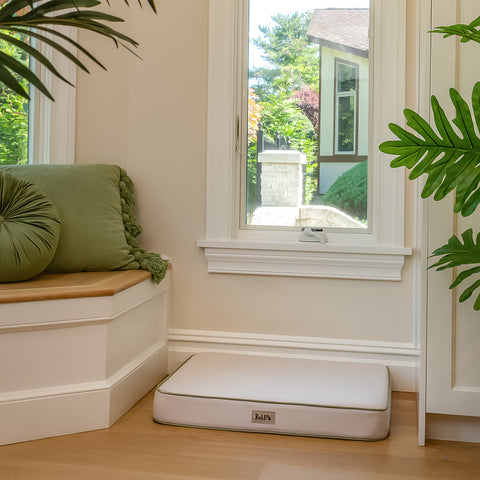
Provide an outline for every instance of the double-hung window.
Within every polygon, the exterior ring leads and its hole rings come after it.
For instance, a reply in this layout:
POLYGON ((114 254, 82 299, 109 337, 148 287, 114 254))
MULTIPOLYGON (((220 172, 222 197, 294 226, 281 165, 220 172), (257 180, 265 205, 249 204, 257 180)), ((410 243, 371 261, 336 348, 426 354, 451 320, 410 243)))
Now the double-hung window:
POLYGON ((379 152, 378 145, 389 136, 388 122, 401 123, 405 89, 405 0, 337 0, 332 10, 329 0, 295 2, 296 12, 281 12, 278 5, 290 2, 272 2, 265 0, 210 0, 206 239, 199 240, 198 245, 204 248, 209 272, 321 277, 400 280, 405 256, 412 252, 404 246, 404 172, 389 167, 389 159, 379 152), (340 197, 345 197, 345 179, 361 176, 365 197, 364 218, 359 218, 354 211, 327 202, 329 189, 340 189, 340 197), (259 29, 263 36, 253 37, 255 14, 268 5, 274 6, 269 15, 273 23, 259 29), (354 38, 345 39, 341 30, 359 32, 354 38), (254 48, 263 48, 263 54, 252 61, 254 48), (295 26, 303 30, 302 37, 293 31, 295 26), (303 2, 310 10, 300 10, 303 2), (352 171, 360 163, 362 171, 352 171), (305 50, 294 50, 301 44, 305 50))

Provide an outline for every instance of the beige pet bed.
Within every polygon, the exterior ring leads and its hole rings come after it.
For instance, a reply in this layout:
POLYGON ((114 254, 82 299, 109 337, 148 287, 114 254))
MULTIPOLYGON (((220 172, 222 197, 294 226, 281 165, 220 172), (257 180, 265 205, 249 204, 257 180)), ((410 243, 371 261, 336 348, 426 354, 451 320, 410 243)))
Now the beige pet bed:
POLYGON ((388 368, 384 365, 325 361, 278 357, 213 353, 201 353, 193 356, 157 387, 154 399, 153 417, 155 421, 166 424, 197 427, 296 435, 365 440, 379 440, 388 436, 390 417, 390 385, 388 368))

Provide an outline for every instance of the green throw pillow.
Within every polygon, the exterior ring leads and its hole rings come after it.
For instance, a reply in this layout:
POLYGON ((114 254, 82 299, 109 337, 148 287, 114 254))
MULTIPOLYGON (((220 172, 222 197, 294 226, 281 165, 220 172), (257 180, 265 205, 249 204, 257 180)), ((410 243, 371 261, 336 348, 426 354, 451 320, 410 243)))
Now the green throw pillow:
POLYGON ((141 231, 133 212, 135 200, 133 183, 124 170, 116 165, 96 164, 94 165, 21 165, 0 167, 19 178, 33 182, 45 193, 49 196, 58 210, 62 224, 62 228, 56 254, 46 271, 51 272, 105 271, 116 270, 143 269, 150 271, 154 281, 159 282, 165 274, 168 263, 157 254, 148 253, 138 245, 136 238, 141 231))
POLYGON ((49 198, 38 187, 31 183, 0 171, 0 283, 7 283, 27 280, 41 273, 54 257, 60 234, 60 221, 58 212, 49 198))

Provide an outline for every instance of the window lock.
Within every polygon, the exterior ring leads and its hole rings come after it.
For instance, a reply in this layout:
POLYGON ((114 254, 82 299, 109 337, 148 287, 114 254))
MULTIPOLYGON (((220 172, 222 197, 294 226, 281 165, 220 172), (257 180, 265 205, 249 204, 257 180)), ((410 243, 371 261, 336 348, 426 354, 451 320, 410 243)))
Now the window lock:
POLYGON ((323 244, 327 243, 327 236, 323 233, 323 229, 321 228, 308 227, 304 227, 300 236, 299 239, 300 242, 314 242, 318 243, 323 244))

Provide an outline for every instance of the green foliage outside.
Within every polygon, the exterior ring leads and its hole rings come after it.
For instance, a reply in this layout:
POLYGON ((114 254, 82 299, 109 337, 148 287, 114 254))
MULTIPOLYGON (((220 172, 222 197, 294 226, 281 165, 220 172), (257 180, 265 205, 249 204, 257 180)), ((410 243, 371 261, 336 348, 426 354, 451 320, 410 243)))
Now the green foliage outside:
POLYGON ((318 46, 309 42, 306 33, 311 17, 311 12, 297 13, 290 16, 279 14, 272 16, 272 20, 276 23, 273 27, 258 27, 262 34, 262 38, 253 39, 253 44, 264 51, 262 57, 270 66, 255 69, 250 72, 250 77, 258 81, 254 91, 262 100, 269 95, 290 95, 295 91, 307 86, 318 91, 318 46))
POLYGON ((361 221, 366 222, 367 218, 368 190, 368 160, 353 167, 341 175, 326 192, 323 198, 323 204, 334 207, 361 221))
MULTIPOLYGON (((318 77, 319 73, 318 46, 309 43, 306 33, 312 14, 308 13, 296 13, 290 16, 279 14, 272 17, 275 23, 273 27, 259 27, 264 37, 252 40, 254 44, 263 50, 263 58, 269 66, 250 70, 250 78, 253 92, 258 96, 257 102, 261 107, 261 120, 265 136, 272 141, 277 133, 291 139, 291 149, 301 150, 307 157, 305 188, 305 203, 310 204, 317 190, 317 161, 318 142, 317 133, 313 125, 297 105, 298 100, 293 96, 295 92, 308 88, 318 92, 318 77)), ((247 155, 247 216, 253 212, 257 206, 255 201, 256 181, 256 143, 250 143, 247 155)))
MULTIPOLYGON (((27 162, 28 132, 28 110, 29 102, 23 97, 17 94, 5 86, 6 85, 0 82, 0 164, 19 164, 27 162)), ((5 53, 23 63, 27 65, 27 55, 18 48, 0 39, 0 51, 5 53)), ((23 79, 20 83, 25 90, 28 90, 28 82, 23 79)))

